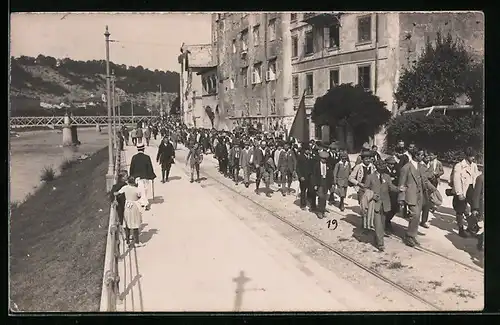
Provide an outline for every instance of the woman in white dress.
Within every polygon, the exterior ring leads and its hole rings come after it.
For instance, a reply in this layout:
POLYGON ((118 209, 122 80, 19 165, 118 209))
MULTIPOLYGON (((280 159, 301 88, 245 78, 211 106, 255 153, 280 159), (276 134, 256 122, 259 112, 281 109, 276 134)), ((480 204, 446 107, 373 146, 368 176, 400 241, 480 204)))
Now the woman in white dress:
POLYGON ((136 185, 134 177, 128 177, 128 184, 124 186, 117 192, 115 192, 115 195, 124 194, 125 196, 124 222, 126 242, 130 247, 137 246, 141 246, 139 239, 139 230, 142 223, 142 216, 141 207, 139 201, 141 195, 140 191, 136 185), (130 236, 131 230, 133 239, 130 243, 130 236))

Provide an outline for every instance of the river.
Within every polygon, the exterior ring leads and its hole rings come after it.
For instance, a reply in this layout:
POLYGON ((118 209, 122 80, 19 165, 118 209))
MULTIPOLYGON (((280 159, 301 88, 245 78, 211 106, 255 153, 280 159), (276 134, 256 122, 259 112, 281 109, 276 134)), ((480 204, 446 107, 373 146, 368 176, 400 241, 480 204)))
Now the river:
POLYGON ((97 133, 95 128, 78 128, 78 135, 81 145, 76 147, 62 147, 62 135, 60 130, 27 131, 18 133, 20 137, 10 137, 10 202, 19 202, 24 200, 28 194, 33 193, 40 184, 40 177, 42 169, 46 166, 52 166, 55 170, 60 171, 60 165, 64 160, 78 157, 84 154, 89 155, 108 145, 108 139, 107 132, 97 133))

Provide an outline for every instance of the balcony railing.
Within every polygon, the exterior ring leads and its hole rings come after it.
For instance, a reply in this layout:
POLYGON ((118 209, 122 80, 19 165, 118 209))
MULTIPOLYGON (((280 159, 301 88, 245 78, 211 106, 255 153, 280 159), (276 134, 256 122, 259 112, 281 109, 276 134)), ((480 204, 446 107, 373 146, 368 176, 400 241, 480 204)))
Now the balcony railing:
POLYGON ((339 22, 339 14, 329 13, 305 13, 303 17, 303 22, 304 22, 311 25, 320 26, 329 26, 333 24, 338 24, 339 22))

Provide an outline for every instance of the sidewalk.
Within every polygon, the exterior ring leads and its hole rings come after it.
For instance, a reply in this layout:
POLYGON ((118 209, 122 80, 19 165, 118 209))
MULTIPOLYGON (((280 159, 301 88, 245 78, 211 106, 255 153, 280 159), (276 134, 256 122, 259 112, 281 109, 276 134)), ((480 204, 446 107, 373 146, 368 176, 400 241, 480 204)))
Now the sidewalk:
MULTIPOLYGON (((368 297, 311 259, 304 258, 299 265, 293 255, 292 244, 281 238, 277 233, 268 235, 274 240, 261 238, 236 217, 233 213, 246 213, 252 218, 251 211, 242 211, 243 207, 235 207, 239 212, 229 211, 211 197, 209 189, 204 189, 197 183, 191 184, 180 161, 172 167, 169 183, 161 184, 158 178, 155 184, 155 196, 150 210, 144 212, 140 239, 144 246, 123 252, 119 267, 121 300, 118 304, 118 311, 134 312, 147 311, 311 311, 383 310, 368 297)), ((161 175, 159 166, 155 161, 157 147, 147 147, 146 152, 152 158, 156 175, 161 175)), ((135 147, 126 147, 127 164, 136 152, 135 147)))

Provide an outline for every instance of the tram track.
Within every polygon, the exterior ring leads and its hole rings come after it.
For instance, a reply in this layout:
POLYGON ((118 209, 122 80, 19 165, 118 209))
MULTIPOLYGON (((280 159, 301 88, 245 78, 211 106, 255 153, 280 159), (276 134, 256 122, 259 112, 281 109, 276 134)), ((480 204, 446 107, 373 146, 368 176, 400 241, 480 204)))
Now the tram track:
MULTIPOLYGON (((484 275, 484 270, 479 268, 460 261, 431 249, 424 247, 420 245, 413 248, 425 254, 444 259, 451 262, 468 269, 473 271, 484 275)), ((330 208, 330 213, 340 216, 345 217, 346 214, 337 211, 333 211, 332 212, 330 208)), ((401 241, 401 238, 393 234, 392 233, 389 237, 398 241, 401 241)), ((229 188, 234 192, 243 195, 225 184, 223 185, 229 188)), ((254 201, 249 196, 247 199, 254 201)), ((224 184, 218 180, 215 181, 224 184)), ((211 178, 215 178, 212 175, 211 178)))
MULTIPOLYGON (((318 244, 330 252, 335 254, 345 260, 349 262, 388 285, 408 296, 431 308, 433 310, 442 310, 442 308, 436 304, 416 294, 411 290, 399 284, 371 268, 365 265, 356 259, 331 245, 309 231, 291 222, 281 215, 258 202, 251 197, 236 190, 231 186, 213 176, 202 168, 200 168, 200 176, 203 176, 218 184, 232 193, 248 201, 255 206, 294 230, 318 244)), ((190 177, 190 171, 183 165, 179 167, 187 177, 190 177)), ((183 159, 183 163, 185 163, 185 159, 183 159)))

